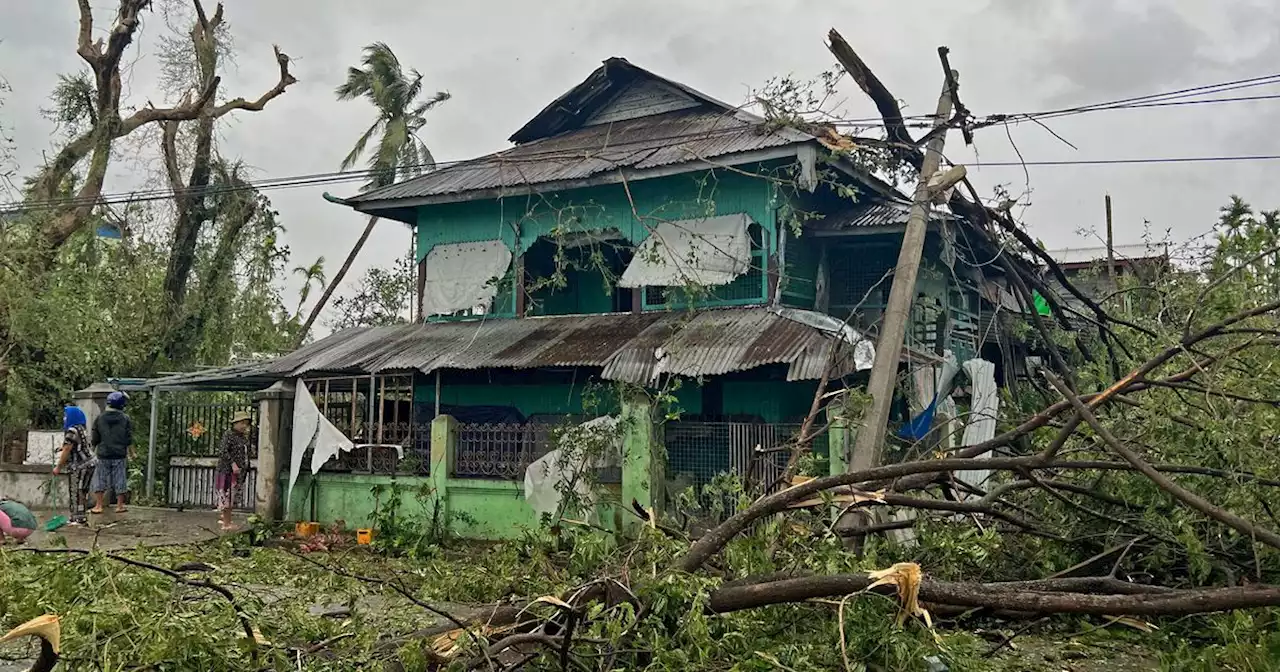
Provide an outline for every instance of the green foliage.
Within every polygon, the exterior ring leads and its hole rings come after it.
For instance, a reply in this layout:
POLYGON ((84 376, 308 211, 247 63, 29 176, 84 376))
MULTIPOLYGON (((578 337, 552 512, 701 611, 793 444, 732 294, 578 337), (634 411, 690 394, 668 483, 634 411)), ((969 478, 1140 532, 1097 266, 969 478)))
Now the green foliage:
POLYGON ((336 330, 360 326, 366 327, 383 326, 407 323, 409 319, 415 278, 412 260, 405 257, 397 260, 390 268, 374 267, 367 270, 363 278, 356 284, 354 293, 334 299, 332 308, 335 316, 328 324, 336 330))
POLYGON ((367 99, 378 111, 375 121, 362 135, 342 163, 343 171, 352 168, 366 152, 370 139, 379 136, 368 161, 369 169, 375 171, 365 189, 391 184, 400 178, 414 176, 434 168, 435 162, 430 150, 417 134, 426 124, 426 113, 451 97, 447 92, 438 92, 424 99, 422 76, 415 68, 405 72, 397 57, 385 43, 377 42, 363 49, 362 68, 349 67, 346 81, 337 87, 335 92, 339 100, 367 99))

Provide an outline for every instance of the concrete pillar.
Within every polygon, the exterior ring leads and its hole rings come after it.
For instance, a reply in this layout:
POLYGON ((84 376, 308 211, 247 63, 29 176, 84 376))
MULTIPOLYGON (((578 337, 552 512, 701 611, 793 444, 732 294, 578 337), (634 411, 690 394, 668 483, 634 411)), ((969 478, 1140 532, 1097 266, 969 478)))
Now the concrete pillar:
POLYGON ((91 431, 95 421, 106 409, 106 398, 116 389, 109 384, 104 382, 96 382, 86 388, 73 393, 73 399, 75 403, 85 414, 87 423, 87 428, 91 431))
POLYGON ((448 483, 455 465, 458 422, 450 415, 437 415, 431 423, 431 455, 430 476, 438 508, 438 514, 441 520, 448 520, 449 505, 448 492, 448 483))
POLYGON ((291 453, 292 441, 285 431, 294 396, 293 382, 282 381, 254 394, 254 400, 258 405, 258 444, 255 513, 268 521, 278 521, 282 514, 283 505, 280 479, 291 453))
MULTIPOLYGON (((662 444, 656 437, 652 403, 648 395, 641 392, 631 392, 623 395, 621 402, 621 427, 623 434, 622 477, 622 508, 631 510, 633 501, 648 509, 662 510, 665 476, 665 456, 662 444)), ((624 515, 623 520, 635 524, 641 522, 634 516, 624 515)))

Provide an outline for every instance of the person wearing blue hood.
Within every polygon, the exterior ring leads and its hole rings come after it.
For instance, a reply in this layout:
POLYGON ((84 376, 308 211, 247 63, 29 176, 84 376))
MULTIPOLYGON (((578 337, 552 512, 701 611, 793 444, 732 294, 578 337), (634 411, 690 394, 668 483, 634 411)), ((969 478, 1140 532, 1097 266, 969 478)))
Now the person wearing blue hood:
POLYGON ((70 512, 69 522, 74 525, 86 524, 91 483, 97 461, 89 442, 86 416, 81 409, 73 405, 69 405, 64 408, 64 442, 56 465, 53 471, 54 475, 67 475, 70 512))

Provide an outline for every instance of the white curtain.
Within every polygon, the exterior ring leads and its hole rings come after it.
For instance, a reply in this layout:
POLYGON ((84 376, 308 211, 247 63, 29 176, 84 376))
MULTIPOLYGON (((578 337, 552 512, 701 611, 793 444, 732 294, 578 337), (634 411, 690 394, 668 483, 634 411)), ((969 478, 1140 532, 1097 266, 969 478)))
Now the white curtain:
POLYGON ((751 261, 749 230, 750 219, 744 214, 731 215, 659 223, 647 238, 637 247, 635 256, 622 275, 618 284, 625 288, 682 286, 689 284, 700 286, 716 286, 728 284, 749 270, 751 261))
POLYGON ((501 240, 435 245, 426 256, 424 289, 422 299, 424 313, 429 316, 446 315, 477 308, 488 308, 498 292, 498 283, 506 274, 512 259, 512 253, 501 240))
POLYGON ((619 418, 612 416, 602 416, 566 430, 557 443, 561 445, 580 446, 608 442, 612 447, 603 455, 581 455, 579 460, 563 459, 561 449, 557 448, 529 465, 524 476, 524 496, 531 507, 539 516, 543 514, 554 515, 560 507, 562 496, 560 488, 571 486, 580 501, 588 504, 594 512, 594 494, 591 490, 589 480, 582 477, 586 470, 620 465, 621 439, 619 431, 619 418))

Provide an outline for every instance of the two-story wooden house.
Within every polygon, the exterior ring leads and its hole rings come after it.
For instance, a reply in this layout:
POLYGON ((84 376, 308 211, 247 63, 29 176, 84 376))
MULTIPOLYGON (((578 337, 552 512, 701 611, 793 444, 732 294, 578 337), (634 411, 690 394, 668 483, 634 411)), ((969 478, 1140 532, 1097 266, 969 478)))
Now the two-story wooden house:
MULTIPOLYGON (((511 135, 513 147, 338 201, 359 212, 401 222, 415 228, 418 265, 416 321, 409 325, 341 331, 275 361, 234 372, 241 384, 303 378, 326 416, 360 443, 404 445, 426 458, 432 419, 446 414, 458 423, 447 466, 418 463, 418 474, 467 480, 477 497, 519 493, 524 466, 547 447, 548 428, 568 418, 617 413, 659 425, 627 439, 628 451, 644 445, 644 484, 628 485, 629 462, 622 467, 623 498, 653 501, 656 488, 705 483, 722 471, 764 479, 778 471, 777 459, 759 460, 758 448, 775 446, 795 433, 824 377, 835 387, 862 385, 910 208, 905 195, 860 167, 847 140, 818 136, 761 118, 613 57, 511 135), (649 395, 619 394, 620 385, 649 395)), ((1003 368, 1008 361, 998 324, 999 281, 969 224, 940 209, 932 215, 904 359, 904 372, 934 364, 948 350, 959 362, 982 357, 1003 368)), ((403 469, 394 453, 372 448, 336 459, 325 471, 373 474, 403 469)), ((487 521, 489 537, 529 518, 509 511, 487 521)), ((839 462, 845 447, 828 445, 829 433, 814 448, 839 462)), ((330 517, 357 518, 349 501, 330 517)))

